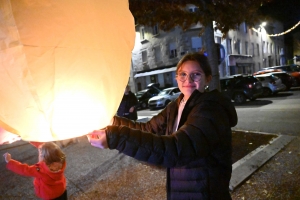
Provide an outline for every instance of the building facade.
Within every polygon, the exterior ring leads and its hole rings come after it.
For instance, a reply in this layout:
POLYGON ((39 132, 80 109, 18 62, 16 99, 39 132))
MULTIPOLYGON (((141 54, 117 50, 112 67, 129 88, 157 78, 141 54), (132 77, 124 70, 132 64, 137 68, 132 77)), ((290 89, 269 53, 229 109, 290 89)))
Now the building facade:
MULTIPOLYGON (((198 24, 185 31, 178 27, 174 28, 170 31, 166 32, 159 30, 158 26, 150 27, 140 25, 136 25, 136 42, 135 47, 132 52, 132 60, 130 84, 133 92, 144 89, 149 83, 159 83, 161 88, 176 86, 175 75, 176 65, 182 56, 190 52, 199 52, 205 44, 204 37, 199 35, 201 29, 203 28, 201 24, 198 24)), ((215 31, 215 42, 218 46, 219 64, 219 72, 221 77, 237 74, 250 74, 263 68, 280 64, 280 53, 284 47, 284 36, 274 37, 268 35, 283 32, 283 25, 278 22, 272 22, 264 26, 260 25, 255 29, 249 28, 245 22, 235 28, 235 30, 230 30, 225 38, 220 31, 215 31)))

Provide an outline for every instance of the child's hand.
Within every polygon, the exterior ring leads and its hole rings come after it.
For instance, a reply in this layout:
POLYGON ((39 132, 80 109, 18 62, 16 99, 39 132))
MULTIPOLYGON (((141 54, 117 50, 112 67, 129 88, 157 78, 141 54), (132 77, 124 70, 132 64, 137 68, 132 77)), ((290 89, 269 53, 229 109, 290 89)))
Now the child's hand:
POLYGON ((7 153, 6 153, 3 155, 4 157, 7 164, 11 159, 11 154, 7 153))

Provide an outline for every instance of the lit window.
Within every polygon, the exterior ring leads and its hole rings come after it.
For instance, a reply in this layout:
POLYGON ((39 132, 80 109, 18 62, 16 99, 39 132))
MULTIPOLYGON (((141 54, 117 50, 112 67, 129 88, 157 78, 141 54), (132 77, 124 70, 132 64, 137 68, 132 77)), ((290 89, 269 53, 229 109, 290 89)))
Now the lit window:
POLYGON ((140 38, 141 40, 145 40, 145 32, 144 27, 141 27, 140 30, 140 38))
POLYGON ((202 47, 202 38, 200 37, 192 37, 191 39, 192 47, 193 51, 198 52, 202 47))
POLYGON ((142 61, 143 63, 147 62, 147 51, 145 50, 143 51, 142 52, 142 61))
POLYGON ((152 31, 153 35, 158 35, 159 33, 159 28, 157 23, 156 25, 152 27, 153 33, 152 31))

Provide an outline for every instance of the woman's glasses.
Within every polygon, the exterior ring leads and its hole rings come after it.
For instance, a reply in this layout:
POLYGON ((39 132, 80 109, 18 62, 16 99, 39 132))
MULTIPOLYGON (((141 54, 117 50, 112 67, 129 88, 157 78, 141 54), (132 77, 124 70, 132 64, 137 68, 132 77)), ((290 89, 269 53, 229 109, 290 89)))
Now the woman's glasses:
POLYGON ((192 81, 197 82, 199 82, 201 79, 202 74, 200 72, 196 72, 189 74, 188 74, 184 72, 181 72, 177 74, 176 77, 182 82, 186 81, 189 76, 192 80, 192 81))

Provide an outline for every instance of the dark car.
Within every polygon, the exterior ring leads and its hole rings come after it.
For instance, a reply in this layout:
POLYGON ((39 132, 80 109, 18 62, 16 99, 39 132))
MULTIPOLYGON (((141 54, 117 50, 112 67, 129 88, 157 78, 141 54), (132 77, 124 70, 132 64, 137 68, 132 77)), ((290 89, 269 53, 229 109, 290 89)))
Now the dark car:
POLYGON ((161 90, 156 87, 151 87, 147 88, 143 90, 139 91, 136 93, 135 94, 138 100, 137 110, 138 109, 144 109, 148 107, 148 101, 150 98, 158 95, 158 92, 159 94, 161 90))
POLYGON ((262 84, 256 78, 251 75, 233 75, 235 76, 231 76, 225 77, 220 79, 221 92, 226 95, 228 96, 237 103, 244 103, 248 99, 252 101, 256 99, 258 97, 262 95, 263 91, 262 84))

